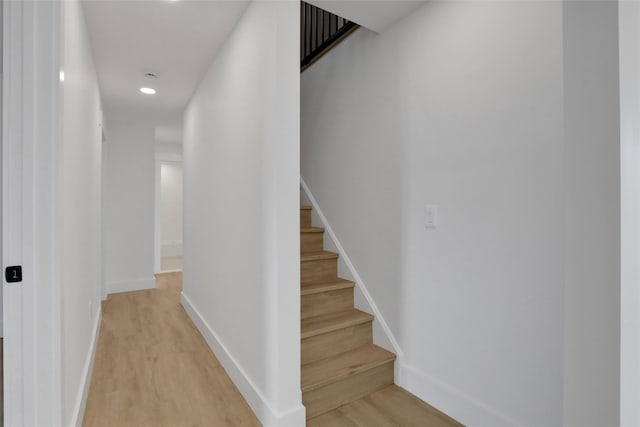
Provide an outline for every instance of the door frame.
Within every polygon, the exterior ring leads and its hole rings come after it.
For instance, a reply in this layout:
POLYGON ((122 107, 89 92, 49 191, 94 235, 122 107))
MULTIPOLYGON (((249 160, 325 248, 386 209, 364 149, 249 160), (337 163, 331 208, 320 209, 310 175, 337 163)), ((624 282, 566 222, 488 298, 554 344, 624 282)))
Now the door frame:
POLYGON ((620 2, 618 6, 619 19, 620 67, 620 115, 621 219, 621 294, 620 375, 620 425, 626 427, 636 426, 640 424, 640 342, 640 115, 640 36, 640 5, 636 2, 620 2))
POLYGON ((2 203, 2 270, 9 265, 22 265, 23 281, 19 283, 6 283, 3 276, 4 376, 4 419, 6 425, 63 425, 62 415, 61 300, 57 243, 58 230, 56 214, 58 158, 61 110, 61 90, 59 78, 61 55, 60 35, 62 15, 61 2, 27 2, 3 1, 3 54, 2 203))
POLYGON ((161 272, 161 232, 160 228, 161 208, 161 164, 164 162, 178 162, 184 164, 182 154, 175 153, 155 152, 155 165, 154 169, 155 173, 154 211, 154 274, 157 274, 161 272))

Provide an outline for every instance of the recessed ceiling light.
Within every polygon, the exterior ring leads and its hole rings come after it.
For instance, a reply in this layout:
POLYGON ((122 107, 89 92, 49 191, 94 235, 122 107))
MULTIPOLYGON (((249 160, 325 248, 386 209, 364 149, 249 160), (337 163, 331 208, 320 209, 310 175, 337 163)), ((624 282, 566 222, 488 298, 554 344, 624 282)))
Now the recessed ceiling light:
POLYGON ((145 79, 146 78, 153 79, 157 79, 158 77, 158 75, 154 73, 148 73, 144 74, 145 79))
POLYGON ((140 87, 140 92, 144 93, 145 94, 152 95, 156 93, 156 92, 154 89, 146 87, 142 87, 141 89, 140 87))
POLYGON ((60 82, 64 82, 65 78, 65 74, 64 70, 60 70, 59 74, 59 78, 60 82))

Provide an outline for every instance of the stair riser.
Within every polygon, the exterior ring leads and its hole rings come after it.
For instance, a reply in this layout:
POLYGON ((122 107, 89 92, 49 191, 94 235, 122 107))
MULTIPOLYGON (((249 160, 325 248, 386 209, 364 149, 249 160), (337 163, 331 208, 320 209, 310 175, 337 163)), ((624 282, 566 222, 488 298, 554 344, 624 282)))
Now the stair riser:
POLYGON ((306 408, 306 415, 307 419, 314 417, 339 407, 392 384, 394 371, 392 360, 384 365, 347 377, 342 380, 335 382, 311 391, 303 392, 303 403, 306 408))
POLYGON ((301 263, 301 280, 303 283, 308 282, 328 281, 337 278, 337 259, 326 259, 306 261, 301 263))
POLYGON ((372 344, 372 323, 370 321, 363 324, 351 326, 327 333, 303 339, 301 343, 301 356, 303 365, 309 363, 339 354, 368 344, 372 344))
POLYGON ((301 235, 301 252, 317 252, 323 250, 323 233, 307 233, 303 232, 301 235))
POLYGON ((311 227, 311 210, 310 210, 305 209, 300 211, 301 222, 300 224, 301 228, 310 227, 311 227))
POLYGON ((342 311, 353 308, 354 304, 354 292, 353 288, 348 288, 307 295, 303 295, 301 298, 301 318, 306 318, 334 312, 342 311))

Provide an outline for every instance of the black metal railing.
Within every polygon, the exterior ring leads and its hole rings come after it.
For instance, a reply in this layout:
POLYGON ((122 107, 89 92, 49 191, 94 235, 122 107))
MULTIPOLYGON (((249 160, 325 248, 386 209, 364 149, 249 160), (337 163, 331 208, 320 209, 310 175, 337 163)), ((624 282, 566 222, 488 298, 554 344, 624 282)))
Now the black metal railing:
POLYGON ((317 7, 303 1, 301 4, 301 70, 305 69, 337 43, 358 27, 355 23, 317 7))

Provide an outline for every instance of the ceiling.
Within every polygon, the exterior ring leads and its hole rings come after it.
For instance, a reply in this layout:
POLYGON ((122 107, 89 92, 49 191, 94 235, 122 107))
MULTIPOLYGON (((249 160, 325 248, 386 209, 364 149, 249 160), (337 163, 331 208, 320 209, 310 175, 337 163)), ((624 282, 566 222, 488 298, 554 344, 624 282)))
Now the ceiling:
POLYGON ((129 108, 143 108, 147 111, 155 110, 182 115, 183 110, 202 79, 216 53, 241 16, 249 2, 244 0, 182 0, 178 1, 160 0, 84 0, 83 5, 103 102, 108 106, 125 106, 129 108), (138 88, 146 86, 156 89, 157 93, 151 96, 140 93, 138 88), (144 77, 144 73, 155 73, 159 78, 149 79, 144 77))
POLYGON ((309 3, 355 22, 364 27, 376 32, 382 32, 394 23, 408 15, 425 2, 425 0, 304 0, 309 3))
MULTIPOLYGON (((143 120, 155 128, 157 142, 181 143, 181 124, 183 111, 205 74, 218 50, 237 23, 250 1, 241 0, 82 0, 107 122, 111 111, 126 111, 142 125, 143 120), (158 92, 150 97, 139 92, 139 87, 152 87, 158 92), (159 77, 153 80, 143 76, 147 73, 154 73, 159 77)), ((312 3, 352 20, 372 30, 380 32, 418 7, 424 1, 414 0, 307 0, 312 3)))

